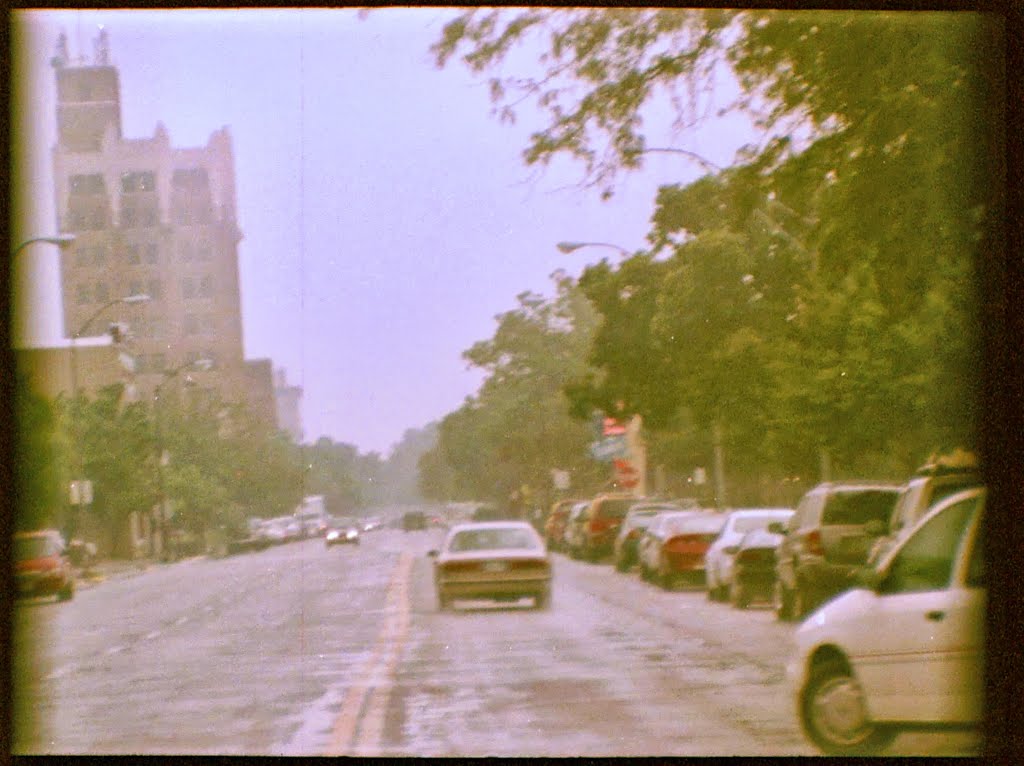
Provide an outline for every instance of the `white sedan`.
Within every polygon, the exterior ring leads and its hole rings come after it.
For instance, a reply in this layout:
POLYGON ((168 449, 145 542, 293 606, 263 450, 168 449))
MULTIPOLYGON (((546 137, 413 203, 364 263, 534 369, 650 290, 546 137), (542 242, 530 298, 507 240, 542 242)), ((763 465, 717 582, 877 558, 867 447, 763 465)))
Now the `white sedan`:
POLYGON ((984 489, 973 489, 953 495, 934 506, 909 536, 873 569, 865 567, 860 573, 857 586, 810 614, 796 632, 796 654, 786 668, 805 735, 825 753, 843 755, 866 754, 883 750, 903 729, 974 728, 982 722, 984 672, 983 657, 986 595, 983 552, 980 531, 985 501, 984 489))
POLYGON ((766 529, 770 522, 787 522, 794 513, 793 509, 779 508, 739 509, 729 513, 721 533, 707 551, 705 560, 706 585, 708 598, 717 601, 723 601, 727 599, 732 580, 735 554, 740 540, 747 532, 766 529))
POLYGON ((435 559, 434 576, 439 607, 443 612, 457 599, 482 599, 500 601, 515 601, 525 597, 533 597, 536 608, 548 608, 551 596, 551 563, 543 540, 529 523, 516 521, 460 523, 450 529, 440 550, 430 550, 429 555, 435 559))

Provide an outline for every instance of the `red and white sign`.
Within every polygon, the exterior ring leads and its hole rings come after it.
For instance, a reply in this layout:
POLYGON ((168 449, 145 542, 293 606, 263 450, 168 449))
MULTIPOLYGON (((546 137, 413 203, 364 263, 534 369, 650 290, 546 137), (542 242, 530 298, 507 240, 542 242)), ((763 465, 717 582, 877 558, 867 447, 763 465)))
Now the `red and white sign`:
POLYGON ((605 417, 603 421, 603 435, 605 436, 622 435, 626 433, 626 426, 614 418, 609 418, 605 417))
POLYGON ((629 459, 616 459, 612 462, 615 468, 615 482, 626 488, 634 488, 639 482, 639 472, 629 459))

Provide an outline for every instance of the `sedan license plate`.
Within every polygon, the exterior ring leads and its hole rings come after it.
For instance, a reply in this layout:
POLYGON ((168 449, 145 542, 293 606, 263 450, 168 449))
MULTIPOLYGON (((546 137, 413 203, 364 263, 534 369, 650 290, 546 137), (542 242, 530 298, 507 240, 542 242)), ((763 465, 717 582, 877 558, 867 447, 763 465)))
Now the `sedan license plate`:
POLYGON ((505 572, 508 568, 508 563, 501 561, 490 561, 485 563, 483 567, 485 571, 492 572, 505 572))

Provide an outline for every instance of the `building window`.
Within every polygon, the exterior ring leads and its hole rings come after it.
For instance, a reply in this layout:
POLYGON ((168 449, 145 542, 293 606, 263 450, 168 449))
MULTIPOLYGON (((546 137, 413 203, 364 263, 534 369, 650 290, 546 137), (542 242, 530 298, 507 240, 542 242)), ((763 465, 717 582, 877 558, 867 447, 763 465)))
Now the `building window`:
POLYGON ((205 169, 200 167, 185 169, 177 169, 173 171, 172 178, 172 185, 177 189, 193 191, 200 190, 208 188, 208 177, 205 169))
POLYGON ((129 264, 134 265, 140 264, 141 261, 138 244, 131 243, 126 245, 126 250, 127 260, 129 264))
POLYGON ((203 261, 209 261, 211 258, 211 251, 209 245, 201 245, 198 250, 198 260, 203 261))
POLYGON ((82 305, 90 303, 90 295, 88 285, 84 284, 79 284, 77 290, 77 304, 82 305))
POLYGON ((107 251, 105 246, 98 246, 93 251, 93 262, 98 266, 103 266, 106 264, 107 256, 107 251))
POLYGON ((93 256, 90 248, 85 246, 76 247, 76 265, 81 267, 91 265, 93 256))
POLYGON ((121 212, 121 226, 127 228, 134 228, 136 218, 134 209, 129 207, 130 208, 123 208, 121 212))
POLYGON ((105 186, 102 174, 88 174, 86 175, 72 175, 69 179, 69 190, 72 195, 92 195, 105 193, 105 186))
POLYGON ((153 265, 158 264, 158 246, 154 243, 148 243, 145 248, 146 258, 146 263, 153 265))
POLYGON ((121 183, 122 193, 150 192, 155 191, 155 173, 151 171, 144 171, 140 172, 133 172, 123 173, 121 177, 121 183))
POLYGON ((215 316, 211 315, 205 315, 202 320, 202 333, 205 335, 215 335, 217 322, 215 316))
POLYGON ((158 279, 150 279, 148 282, 148 294, 152 300, 160 300, 162 297, 162 282, 158 279))
POLYGON ((181 261, 186 262, 191 262, 193 255, 191 243, 182 242, 179 247, 179 256, 181 261))
POLYGON ((107 218, 103 209, 94 210, 91 218, 92 226, 92 230, 104 230, 107 226, 107 218))
POLYGON ((211 275, 203 275, 200 281, 198 289, 198 296, 204 298, 209 298, 213 296, 213 280, 211 275))
POLYGON ((129 295, 139 295, 143 293, 143 288, 141 280, 131 280, 129 284, 129 295))
POLYGON ((155 209, 146 209, 142 211, 141 220, 142 225, 150 227, 157 225, 158 221, 157 213, 155 209))
POLYGON ((151 354, 149 358, 150 370, 155 373, 162 373, 165 369, 165 355, 162 353, 151 354))
POLYGON ((199 320, 194 314, 184 314, 184 333, 187 335, 195 335, 199 333, 199 320))
POLYGON ((193 279, 190 277, 183 277, 181 281, 182 297, 185 299, 190 299, 195 297, 195 285, 193 279))
POLYGON ((109 293, 107 285, 103 281, 96 284, 95 293, 95 301, 98 303, 103 303, 109 301, 109 293))
POLYGON ((182 204, 177 208, 175 220, 177 225, 189 225, 191 222, 191 218, 190 211, 186 205, 182 204))

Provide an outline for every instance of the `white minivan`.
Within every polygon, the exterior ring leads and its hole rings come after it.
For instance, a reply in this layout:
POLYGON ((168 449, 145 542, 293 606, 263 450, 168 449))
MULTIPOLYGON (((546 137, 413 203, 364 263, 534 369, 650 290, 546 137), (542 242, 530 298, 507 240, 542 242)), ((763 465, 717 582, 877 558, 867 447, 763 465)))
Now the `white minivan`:
POLYGON ((983 718, 983 664, 986 597, 983 549, 980 533, 986 494, 982 487, 951 495, 935 505, 921 520, 912 532, 874 567, 862 570, 857 586, 810 614, 796 632, 796 652, 786 671, 796 700, 799 719, 808 738, 825 753, 841 755, 868 754, 884 750, 901 731, 937 727, 959 728, 980 726, 983 718))

